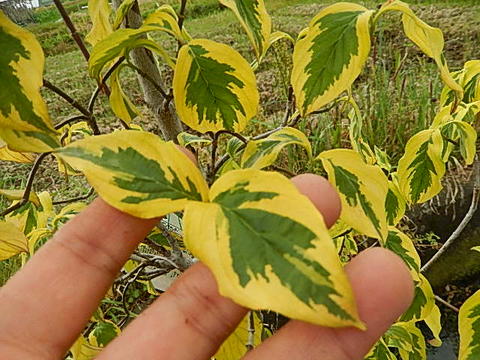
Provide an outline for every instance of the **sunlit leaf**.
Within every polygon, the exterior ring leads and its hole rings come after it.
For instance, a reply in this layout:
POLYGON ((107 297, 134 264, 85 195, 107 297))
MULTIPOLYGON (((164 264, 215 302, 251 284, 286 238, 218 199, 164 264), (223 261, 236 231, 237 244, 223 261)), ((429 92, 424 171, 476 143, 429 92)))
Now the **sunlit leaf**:
POLYGON ((6 161, 10 161, 20 163, 30 163, 34 161, 35 159, 35 155, 31 153, 21 152, 17 152, 9 149, 6 143, 1 139, 0 140, 0 160, 6 161))
POLYGON ((396 356, 392 353, 382 338, 378 341, 366 356, 363 360, 397 360, 396 356))
POLYGON ((232 10, 245 30, 254 48, 257 59, 262 59, 270 44, 271 28, 271 19, 267 11, 263 0, 220 0, 220 3, 232 10))
POLYGON ((402 360, 427 360, 426 350, 426 346, 425 339, 421 331, 417 328, 413 322, 406 322, 404 323, 400 323, 394 324, 398 327, 402 327, 410 334, 411 338, 411 348, 406 343, 407 348, 398 347, 400 356, 402 360))
POLYGON ((100 352, 102 348, 92 346, 83 336, 80 336, 74 344, 70 349, 70 351, 72 356, 72 360, 93 360, 100 352))
POLYGON ((171 142, 165 142, 155 135, 150 133, 133 130, 125 130, 106 135, 97 136, 77 141, 59 150, 57 154, 72 166, 82 171, 90 183, 104 200, 120 210, 141 218, 152 218, 160 216, 176 211, 182 210, 188 200, 202 201, 208 199, 208 188, 200 172, 193 162, 171 142))
POLYGON ((121 333, 120 328, 114 323, 110 321, 99 321, 90 333, 88 338, 90 344, 96 347, 104 347, 110 342, 118 335, 121 333))
POLYGON ((285 177, 279 174, 249 169, 231 171, 218 179, 210 190, 211 203, 188 202, 184 216, 185 243, 190 251, 213 271, 221 294, 232 299, 239 304, 252 309, 270 309, 289 317, 317 324, 335 327, 351 325, 361 327, 351 289, 333 244, 321 216, 312 203, 285 177))
POLYGON ((349 3, 338 3, 322 9, 319 14, 313 18, 303 38, 297 40, 293 57, 293 67, 291 81, 297 101, 297 106, 303 116, 319 109, 333 100, 346 90, 350 88, 352 84, 359 75, 367 59, 371 45, 369 23, 370 18, 373 12, 360 5, 349 3))
POLYGON ((361 157, 357 152, 347 149, 336 149, 323 152, 317 157, 322 161, 324 167, 328 174, 329 180, 336 188, 340 195, 342 203, 342 210, 340 218, 356 230, 371 237, 384 241, 388 235, 387 218, 387 214, 385 211, 385 203, 388 191, 388 179, 379 167, 364 163, 361 157))
POLYGON ((135 0, 123 0, 119 7, 117 9, 115 13, 115 18, 112 26, 113 30, 117 30, 121 25, 130 10, 135 3, 135 0))
POLYGON ((299 130, 290 127, 286 127, 277 131, 262 140, 249 141, 243 154, 241 161, 241 166, 244 168, 251 168, 260 169, 272 165, 275 161, 283 148, 288 145, 300 145, 306 150, 309 157, 312 156, 311 144, 305 134, 299 130))
POLYGON ((400 192, 398 186, 398 182, 396 177, 396 173, 392 173, 392 180, 388 182, 388 191, 385 203, 385 208, 387 215, 387 220, 389 225, 393 226, 397 225, 399 221, 403 218, 406 210, 406 202, 403 196, 400 192))
POLYGON ((463 89, 453 78, 449 70, 443 53, 444 45, 444 38, 441 30, 427 24, 416 16, 414 12, 410 9, 409 5, 401 1, 395 0, 396 1, 387 2, 382 6, 378 14, 379 15, 386 11, 398 11, 402 12, 402 21, 405 34, 408 38, 420 48, 423 53, 435 61, 440 71, 440 75, 445 84, 457 93, 459 99, 463 99, 463 89))
MULTIPOLYGON (((468 103, 475 102, 480 100, 480 60, 472 60, 466 62, 463 69, 452 74, 454 79, 464 90, 464 95, 462 101, 464 103, 468 103)), ((451 103, 454 101, 455 97, 454 91, 453 91, 447 86, 445 86, 441 94, 440 100, 440 104, 443 106, 451 103)))
POLYGON ((202 133, 210 131, 228 130, 240 132, 244 129, 247 123, 257 112, 259 97, 254 73, 245 59, 237 52, 228 46, 208 40, 201 39, 192 41, 182 47, 179 53, 173 81, 173 91, 176 107, 181 120, 191 128, 202 133))
POLYGON ((466 165, 471 165, 474 161, 477 150, 476 151, 477 132, 473 126, 463 121, 450 121, 442 126, 441 130, 443 135, 448 138, 448 139, 459 143, 460 152, 465 161, 466 165))
POLYGON ((88 0, 88 11, 90 18, 92 21, 92 27, 89 33, 86 35, 85 40, 94 46, 99 42, 109 36, 113 31, 112 25, 110 22, 109 18, 112 11, 108 0, 88 0))
POLYGON ((0 83, 4 87, 0 93, 0 136, 11 150, 22 152, 44 152, 49 151, 59 146, 56 132, 53 127, 49 117, 46 105, 40 94, 40 89, 43 83, 44 57, 43 50, 33 34, 12 22, 0 10, 0 41, 3 49, 0 54, 0 83))

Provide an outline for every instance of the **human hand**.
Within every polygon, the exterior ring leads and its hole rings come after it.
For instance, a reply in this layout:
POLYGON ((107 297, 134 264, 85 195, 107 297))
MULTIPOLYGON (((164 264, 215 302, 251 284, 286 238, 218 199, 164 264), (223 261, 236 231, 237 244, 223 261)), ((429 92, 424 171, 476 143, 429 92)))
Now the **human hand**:
MULTIPOLYGON (((61 359, 79 335, 121 268, 138 244, 159 220, 142 220, 120 212, 106 204, 103 200, 97 199, 80 214, 63 227, 0 291, 0 358, 11 360, 21 359, 38 360, 61 359)), ((208 360, 245 315, 248 310, 219 295, 213 276, 203 264, 197 263, 184 273, 178 281, 135 320, 98 356, 97 360, 130 360, 157 359, 208 360)), ((354 328, 325 328, 292 320, 264 343, 246 355, 247 360, 270 359, 281 360, 286 359, 361 360, 375 342, 406 309, 413 298, 413 284, 407 269, 400 258, 385 249, 376 248, 362 252, 347 265, 346 269, 356 297, 360 316, 368 327, 365 332, 354 328)), ((308 196, 324 216, 327 225, 333 224, 340 212, 338 196, 324 179, 313 175, 304 175, 292 179, 302 193, 308 196)))

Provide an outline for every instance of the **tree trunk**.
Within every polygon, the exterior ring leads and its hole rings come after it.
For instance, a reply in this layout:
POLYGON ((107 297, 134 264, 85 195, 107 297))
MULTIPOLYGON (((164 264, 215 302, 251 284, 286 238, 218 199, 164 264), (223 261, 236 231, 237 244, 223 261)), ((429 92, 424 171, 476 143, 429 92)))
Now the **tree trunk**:
MULTIPOLYGON (((175 109, 171 100, 165 98, 159 90, 155 88, 151 81, 140 74, 137 74, 138 80, 142 88, 146 104, 156 117, 162 134, 165 140, 170 140, 177 141, 177 135, 184 130, 176 113, 175 109)), ((162 80, 160 72, 153 54, 149 50, 142 48, 138 48, 131 51, 130 54, 133 64, 163 89, 165 90, 165 85, 162 80)), ((127 23, 129 28, 139 28, 143 22, 137 0, 127 15, 127 23)), ((114 7, 118 8, 122 0, 114 0, 114 7)))

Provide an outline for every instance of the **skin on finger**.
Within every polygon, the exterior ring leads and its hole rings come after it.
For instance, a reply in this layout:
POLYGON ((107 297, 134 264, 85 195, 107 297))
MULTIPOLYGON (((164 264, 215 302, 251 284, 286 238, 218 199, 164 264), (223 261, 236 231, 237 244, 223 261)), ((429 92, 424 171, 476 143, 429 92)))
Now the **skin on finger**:
POLYGON ((380 337, 398 318, 409 306, 413 298, 413 282, 406 266, 398 256, 388 250, 380 248, 372 248, 361 253, 346 266, 346 270, 352 285, 357 301, 359 313, 361 318, 367 326, 367 330, 363 331, 355 328, 324 328, 298 321, 291 321, 276 334, 246 356, 245 360, 273 359, 278 360, 362 360, 374 344, 380 337))
POLYGON ((297 187, 303 195, 307 196, 317 208, 323 216, 327 227, 331 227, 336 221, 340 215, 341 209, 341 201, 339 195, 331 184, 323 177, 313 174, 302 174, 294 177, 291 180, 297 187))
POLYGON ((65 353, 81 332, 121 268, 138 244, 159 220, 155 219, 150 220, 138 219, 114 209, 101 199, 97 199, 83 211, 61 229, 0 291, 0 308, 3 312, 0 318, 0 352, 4 359, 53 359, 62 358, 65 353))
MULTIPOLYGON (((204 265, 199 263, 184 273, 177 282, 139 317, 103 351, 98 360, 129 360, 133 358, 137 360, 150 359, 154 358, 192 360, 209 359, 228 336, 236 327, 247 311, 230 300, 219 295, 214 277, 204 265)), ((313 203, 322 211, 324 216, 334 222, 339 211, 335 206, 329 207, 323 202, 335 198, 335 190, 322 177, 312 176, 307 181, 297 180, 293 181, 302 193, 309 195, 307 187, 316 186, 316 193, 322 193, 322 197, 312 199, 313 203)))

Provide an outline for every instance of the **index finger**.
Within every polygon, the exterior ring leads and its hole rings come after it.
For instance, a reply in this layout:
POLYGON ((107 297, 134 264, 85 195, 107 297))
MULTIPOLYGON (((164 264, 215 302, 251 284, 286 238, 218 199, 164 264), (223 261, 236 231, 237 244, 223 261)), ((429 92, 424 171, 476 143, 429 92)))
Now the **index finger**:
POLYGON ((9 358, 50 359, 61 358, 83 329, 86 323, 122 267, 138 244, 159 220, 155 219, 146 220, 136 218, 113 208, 100 199, 96 199, 93 203, 63 227, 57 233, 0 291, 0 308, 3 312, 0 318, 0 344, 2 357, 9 358))

